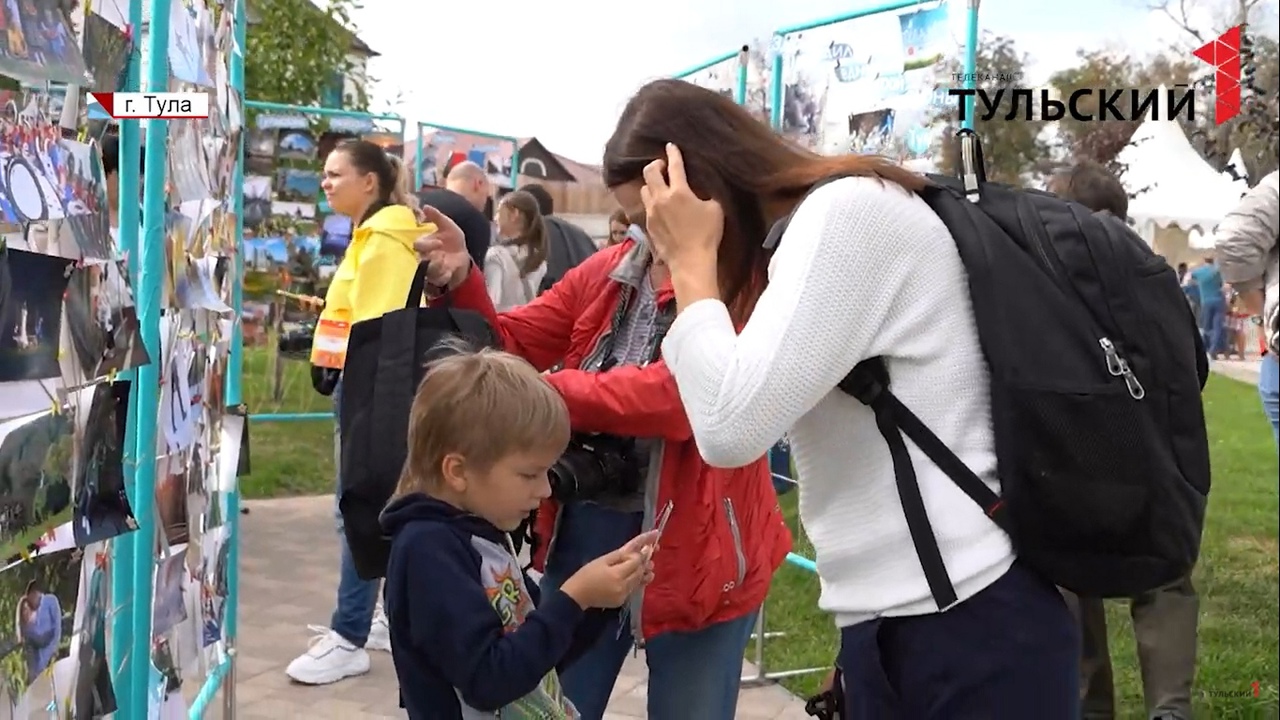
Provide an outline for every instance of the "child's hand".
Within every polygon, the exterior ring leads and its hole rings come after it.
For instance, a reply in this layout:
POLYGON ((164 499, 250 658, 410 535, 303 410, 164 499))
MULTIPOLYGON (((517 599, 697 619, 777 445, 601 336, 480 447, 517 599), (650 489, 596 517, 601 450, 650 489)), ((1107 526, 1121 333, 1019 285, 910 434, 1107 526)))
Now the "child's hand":
POLYGON ((633 592, 652 578, 652 566, 648 556, 658 534, 651 532, 639 536, 620 548, 585 565, 562 585, 561 589, 583 608, 612 608, 621 606, 633 592))

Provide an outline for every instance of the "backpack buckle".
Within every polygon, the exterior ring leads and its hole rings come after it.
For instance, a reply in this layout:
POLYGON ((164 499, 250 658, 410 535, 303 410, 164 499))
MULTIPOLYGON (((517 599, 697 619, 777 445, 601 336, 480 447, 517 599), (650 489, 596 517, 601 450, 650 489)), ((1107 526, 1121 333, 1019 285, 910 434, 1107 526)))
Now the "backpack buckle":
POLYGON ((852 396, 867 406, 872 406, 887 392, 889 385, 889 379, 887 369, 882 359, 878 357, 874 357, 859 362, 853 369, 839 384, 839 388, 847 394, 852 396))

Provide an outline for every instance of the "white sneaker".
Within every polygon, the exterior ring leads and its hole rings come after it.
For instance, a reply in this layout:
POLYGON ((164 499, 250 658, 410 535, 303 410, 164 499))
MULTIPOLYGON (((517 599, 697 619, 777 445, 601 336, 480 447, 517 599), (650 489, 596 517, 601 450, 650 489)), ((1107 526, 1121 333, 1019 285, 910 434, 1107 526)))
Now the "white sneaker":
POLYGON ((369 635, 364 649, 376 651, 391 652, 388 620, 381 603, 376 608, 369 635))
POLYGON ((346 678, 364 674, 370 672, 370 657, 364 649, 356 647, 338 634, 327 628, 316 626, 308 626, 315 634, 310 642, 308 651, 293 660, 286 668, 286 675, 296 682, 309 685, 324 685, 334 683, 346 678))

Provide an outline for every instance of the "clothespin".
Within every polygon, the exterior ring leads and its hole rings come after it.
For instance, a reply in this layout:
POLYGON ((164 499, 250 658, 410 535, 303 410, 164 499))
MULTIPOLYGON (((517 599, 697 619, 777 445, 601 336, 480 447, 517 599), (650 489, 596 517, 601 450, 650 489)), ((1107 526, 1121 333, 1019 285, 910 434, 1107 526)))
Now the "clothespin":
POLYGON ((23 562, 30 562, 32 558, 31 554, 27 548, 24 547, 19 549, 19 556, 23 562))

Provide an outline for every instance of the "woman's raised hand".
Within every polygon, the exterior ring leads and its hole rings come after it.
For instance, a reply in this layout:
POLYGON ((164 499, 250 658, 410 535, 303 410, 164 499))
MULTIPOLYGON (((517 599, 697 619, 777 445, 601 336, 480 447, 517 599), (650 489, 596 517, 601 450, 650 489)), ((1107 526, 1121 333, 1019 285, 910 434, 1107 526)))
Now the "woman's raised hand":
POLYGON ((415 249, 422 260, 428 263, 428 281, 434 285, 455 288, 465 279, 471 268, 472 261, 466 247, 466 240, 463 232, 455 222, 437 209, 425 204, 421 209, 425 222, 436 224, 436 232, 418 238, 415 242, 415 249))
POLYGON ((685 262, 709 263, 714 267, 725 221, 723 210, 715 200, 702 200, 689 187, 680 149, 669 142, 666 147, 667 158, 653 161, 643 171, 645 185, 640 190, 646 213, 646 229, 656 256, 674 269, 685 262))

